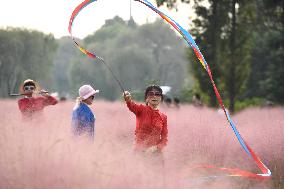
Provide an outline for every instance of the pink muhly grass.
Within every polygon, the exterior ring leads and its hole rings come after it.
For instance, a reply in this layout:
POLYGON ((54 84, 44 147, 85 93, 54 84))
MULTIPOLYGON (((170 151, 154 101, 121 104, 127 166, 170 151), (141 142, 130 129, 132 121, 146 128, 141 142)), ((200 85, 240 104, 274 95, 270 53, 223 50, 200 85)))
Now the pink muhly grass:
POLYGON ((19 188, 23 189, 38 188, 44 189, 49 188, 101 188, 122 188, 210 188, 283 188, 283 178, 282 174, 284 170, 283 158, 284 126, 284 108, 253 108, 242 111, 232 117, 238 129, 243 137, 256 153, 271 170, 273 174, 272 180, 267 182, 254 181, 244 178, 230 178, 204 179, 200 177, 226 174, 215 170, 209 170, 196 168, 200 165, 214 165, 218 167, 238 168, 255 172, 259 171, 252 158, 248 157, 238 142, 223 114, 219 114, 215 109, 204 108, 197 108, 190 105, 183 105, 178 109, 161 106, 160 110, 168 115, 169 142, 164 151, 165 166, 162 168, 147 159, 134 154, 133 147, 135 124, 135 117, 122 102, 115 102, 95 101, 91 108, 96 116, 95 141, 93 145, 83 138, 75 138, 70 134, 71 115, 74 102, 64 102, 45 108, 43 117, 39 123, 35 120, 28 122, 23 122, 15 100, 0 100, 0 147, 1 151, 0 160, 0 188, 19 188))

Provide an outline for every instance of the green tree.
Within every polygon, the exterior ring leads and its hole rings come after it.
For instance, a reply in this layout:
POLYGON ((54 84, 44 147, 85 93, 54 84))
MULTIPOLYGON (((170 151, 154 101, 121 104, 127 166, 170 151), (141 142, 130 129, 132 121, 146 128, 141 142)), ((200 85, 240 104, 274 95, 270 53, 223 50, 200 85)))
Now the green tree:
MULTIPOLYGON (((251 39, 253 34, 252 30, 256 17, 255 15, 256 11, 255 1, 250 1, 234 0, 228 1, 222 0, 218 1, 208 0, 210 1, 196 0, 194 7, 196 15, 196 19, 193 21, 194 25, 190 32, 195 38, 197 43, 204 55, 211 69, 215 82, 219 88, 223 91, 222 96, 229 100, 229 108, 232 113, 235 110, 234 105, 237 99, 241 97, 245 91, 248 77, 250 72, 252 41, 251 39)), ((200 65, 192 64, 192 72, 196 80, 196 88, 201 91, 204 95, 209 95, 210 99, 210 105, 213 106, 217 105, 215 95, 211 85, 207 78, 207 74, 200 65)), ((171 7, 174 1, 160 1, 171 7)), ((191 60, 193 56, 191 49, 189 56, 191 60)))
MULTIPOLYGON (((209 6, 205 5, 203 0, 194 0, 195 4, 194 7, 196 15, 196 19, 193 19, 194 27, 190 29, 190 33, 195 37, 196 42, 201 50, 209 65, 215 82, 218 87, 220 83, 220 76, 221 72, 220 67, 222 58, 220 55, 222 51, 222 44, 221 42, 223 34, 223 28, 228 21, 227 10, 229 7, 228 1, 224 0, 216 1, 209 1, 209 6)), ((209 104, 212 106, 216 106, 217 102, 214 91, 211 84, 208 79, 208 75, 202 66, 197 62, 192 63, 194 64, 190 64, 191 70, 190 74, 194 75, 195 81, 195 89, 203 94, 203 96, 210 96, 209 104)), ((156 1, 159 6, 165 3, 169 8, 174 7, 177 2, 173 0, 156 1)), ((188 51, 188 56, 190 60, 197 60, 194 55, 191 48, 188 51)), ((191 1, 183 1, 182 2, 188 3, 191 1)))
POLYGON ((53 90, 54 90, 58 92, 60 96, 64 96, 68 95, 71 89, 70 86, 70 69, 72 65, 72 62, 76 60, 78 57, 80 52, 74 47, 73 42, 69 37, 61 37, 63 38, 57 40, 58 44, 58 50, 57 48, 56 54, 53 61, 52 78, 52 82, 53 90))
POLYGON ((24 52, 24 46, 23 41, 20 40, 20 32, 17 30, 13 30, 13 32, 11 28, 10 29, 4 30, 0 30, 0 52, 1 50, 0 59, 0 84, 1 92, 0 96, 2 97, 6 97, 8 96, 10 92, 18 90, 17 89, 17 85, 19 84, 19 80, 21 80, 23 76, 22 70, 24 65, 20 63, 24 52))
POLYGON ((283 98, 284 92, 283 84, 284 78, 284 67, 283 63, 284 57, 284 50, 283 46, 284 42, 284 1, 278 0, 274 1, 262 0, 258 0, 257 3, 257 15, 258 21, 254 33, 254 39, 253 60, 252 73, 250 77, 249 83, 250 89, 248 92, 248 97, 262 97, 274 102, 284 104, 283 98))
POLYGON ((249 77, 251 64, 251 58, 253 42, 252 43, 253 35, 252 31, 255 24, 256 16, 256 9, 255 2, 251 1, 243 1, 231 0, 230 3, 229 15, 231 15, 227 27, 227 33, 224 38, 223 54, 222 54, 226 61, 224 63, 222 70, 222 79, 224 82, 224 88, 226 92, 227 97, 229 101, 229 111, 234 112, 235 108, 235 104, 238 99, 243 95, 247 88, 247 81, 249 77))
MULTIPOLYGON (((196 41, 209 65, 216 85, 220 87, 221 67, 224 60, 221 56, 222 48, 222 38, 224 34, 223 28, 228 21, 227 13, 228 5, 227 1, 210 1, 210 5, 211 6, 207 7, 201 4, 205 1, 196 1, 195 7, 195 11, 197 15, 197 18, 193 20, 194 28, 190 29, 190 33, 195 37, 196 41)), ((216 106, 217 102, 215 94, 211 84, 208 79, 208 75, 204 69, 199 63, 191 64, 192 68, 192 73, 197 81, 196 86, 197 90, 202 92, 204 96, 209 96, 210 100, 209 102, 211 106, 216 106)), ((190 59, 193 59, 192 49, 189 49, 190 55, 190 59)))
MULTIPOLYGON (((108 21, 107 24, 93 34, 84 39, 84 43, 85 47, 95 52, 98 56, 102 57, 111 68, 113 72, 120 80, 124 84, 125 89, 133 91, 139 91, 144 90, 146 84, 150 81, 157 81, 162 85, 171 85, 175 91, 181 90, 186 73, 186 63, 185 51, 179 51, 185 47, 181 40, 177 38, 175 32, 162 22, 158 21, 152 24, 147 24, 140 26, 133 27, 133 25, 129 26, 128 22, 122 22, 116 16, 113 21, 108 21)), ((99 61, 95 61, 80 53, 80 57, 72 65, 70 78, 76 89, 79 85, 87 81, 93 83, 101 89, 101 96, 111 100, 115 100, 121 96, 121 91, 109 70, 99 61)))
POLYGON ((0 58, 0 89, 1 87, 0 96, 3 97, 7 97, 10 92, 17 92, 19 84, 25 79, 30 78, 36 79, 45 86, 50 83, 51 76, 50 73, 52 65, 53 56, 56 49, 56 41, 52 35, 47 35, 37 31, 15 28, 9 28, 5 29, 0 29, 0 43, 1 41, 0 50, 1 51, 0 58))

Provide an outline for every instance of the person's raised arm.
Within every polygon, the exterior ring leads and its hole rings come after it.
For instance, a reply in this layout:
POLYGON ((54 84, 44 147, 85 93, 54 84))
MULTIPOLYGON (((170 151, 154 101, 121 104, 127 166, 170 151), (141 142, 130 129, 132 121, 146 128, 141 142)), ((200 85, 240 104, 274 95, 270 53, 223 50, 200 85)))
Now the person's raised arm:
POLYGON ((135 103, 132 99, 132 97, 129 91, 124 91, 123 94, 125 100, 128 108, 129 108, 130 111, 137 115, 141 110, 142 106, 141 108, 142 105, 139 105, 135 103))
POLYGON ((48 94, 50 93, 46 92, 48 91, 42 90, 41 89, 40 94, 45 97, 44 104, 46 106, 50 105, 54 105, 58 103, 57 99, 54 97, 48 94))

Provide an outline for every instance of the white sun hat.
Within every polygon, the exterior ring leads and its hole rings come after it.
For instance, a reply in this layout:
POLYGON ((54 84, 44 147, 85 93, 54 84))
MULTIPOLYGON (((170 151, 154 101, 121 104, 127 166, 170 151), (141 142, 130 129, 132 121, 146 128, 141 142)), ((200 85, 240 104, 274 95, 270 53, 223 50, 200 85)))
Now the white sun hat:
POLYGON ((79 95, 82 100, 84 100, 97 93, 99 93, 99 90, 95 90, 92 86, 88 85, 84 85, 80 87, 79 90, 79 95))

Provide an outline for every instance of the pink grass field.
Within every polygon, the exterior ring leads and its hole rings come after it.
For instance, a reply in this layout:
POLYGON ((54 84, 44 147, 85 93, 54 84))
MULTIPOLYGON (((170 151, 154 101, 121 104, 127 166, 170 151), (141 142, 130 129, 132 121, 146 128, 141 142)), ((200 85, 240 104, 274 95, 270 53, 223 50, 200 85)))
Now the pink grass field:
POLYGON ((181 105, 180 109, 161 106, 160 110, 168 115, 169 142, 164 151, 164 166, 162 167, 152 162, 146 157, 140 157, 133 153, 133 148, 135 121, 135 117, 122 102, 113 102, 97 101, 91 106, 96 117, 95 142, 91 144, 83 138, 74 138, 70 132, 71 115, 74 102, 61 102, 54 106, 50 106, 46 108, 42 119, 29 122, 23 122, 15 100, 0 100, 0 189, 101 189, 121 189, 176 188, 180 189, 189 188, 283 188, 284 158, 284 108, 280 107, 268 108, 251 108, 235 114, 232 118, 241 134, 246 141, 272 172, 272 178, 267 181, 261 181, 244 178, 228 177, 221 177, 227 173, 216 170, 200 169, 198 165, 214 165, 218 167, 238 168, 260 173, 253 161, 241 147, 233 133, 223 114, 217 113, 216 109, 202 108, 197 108, 190 105, 181 105))

